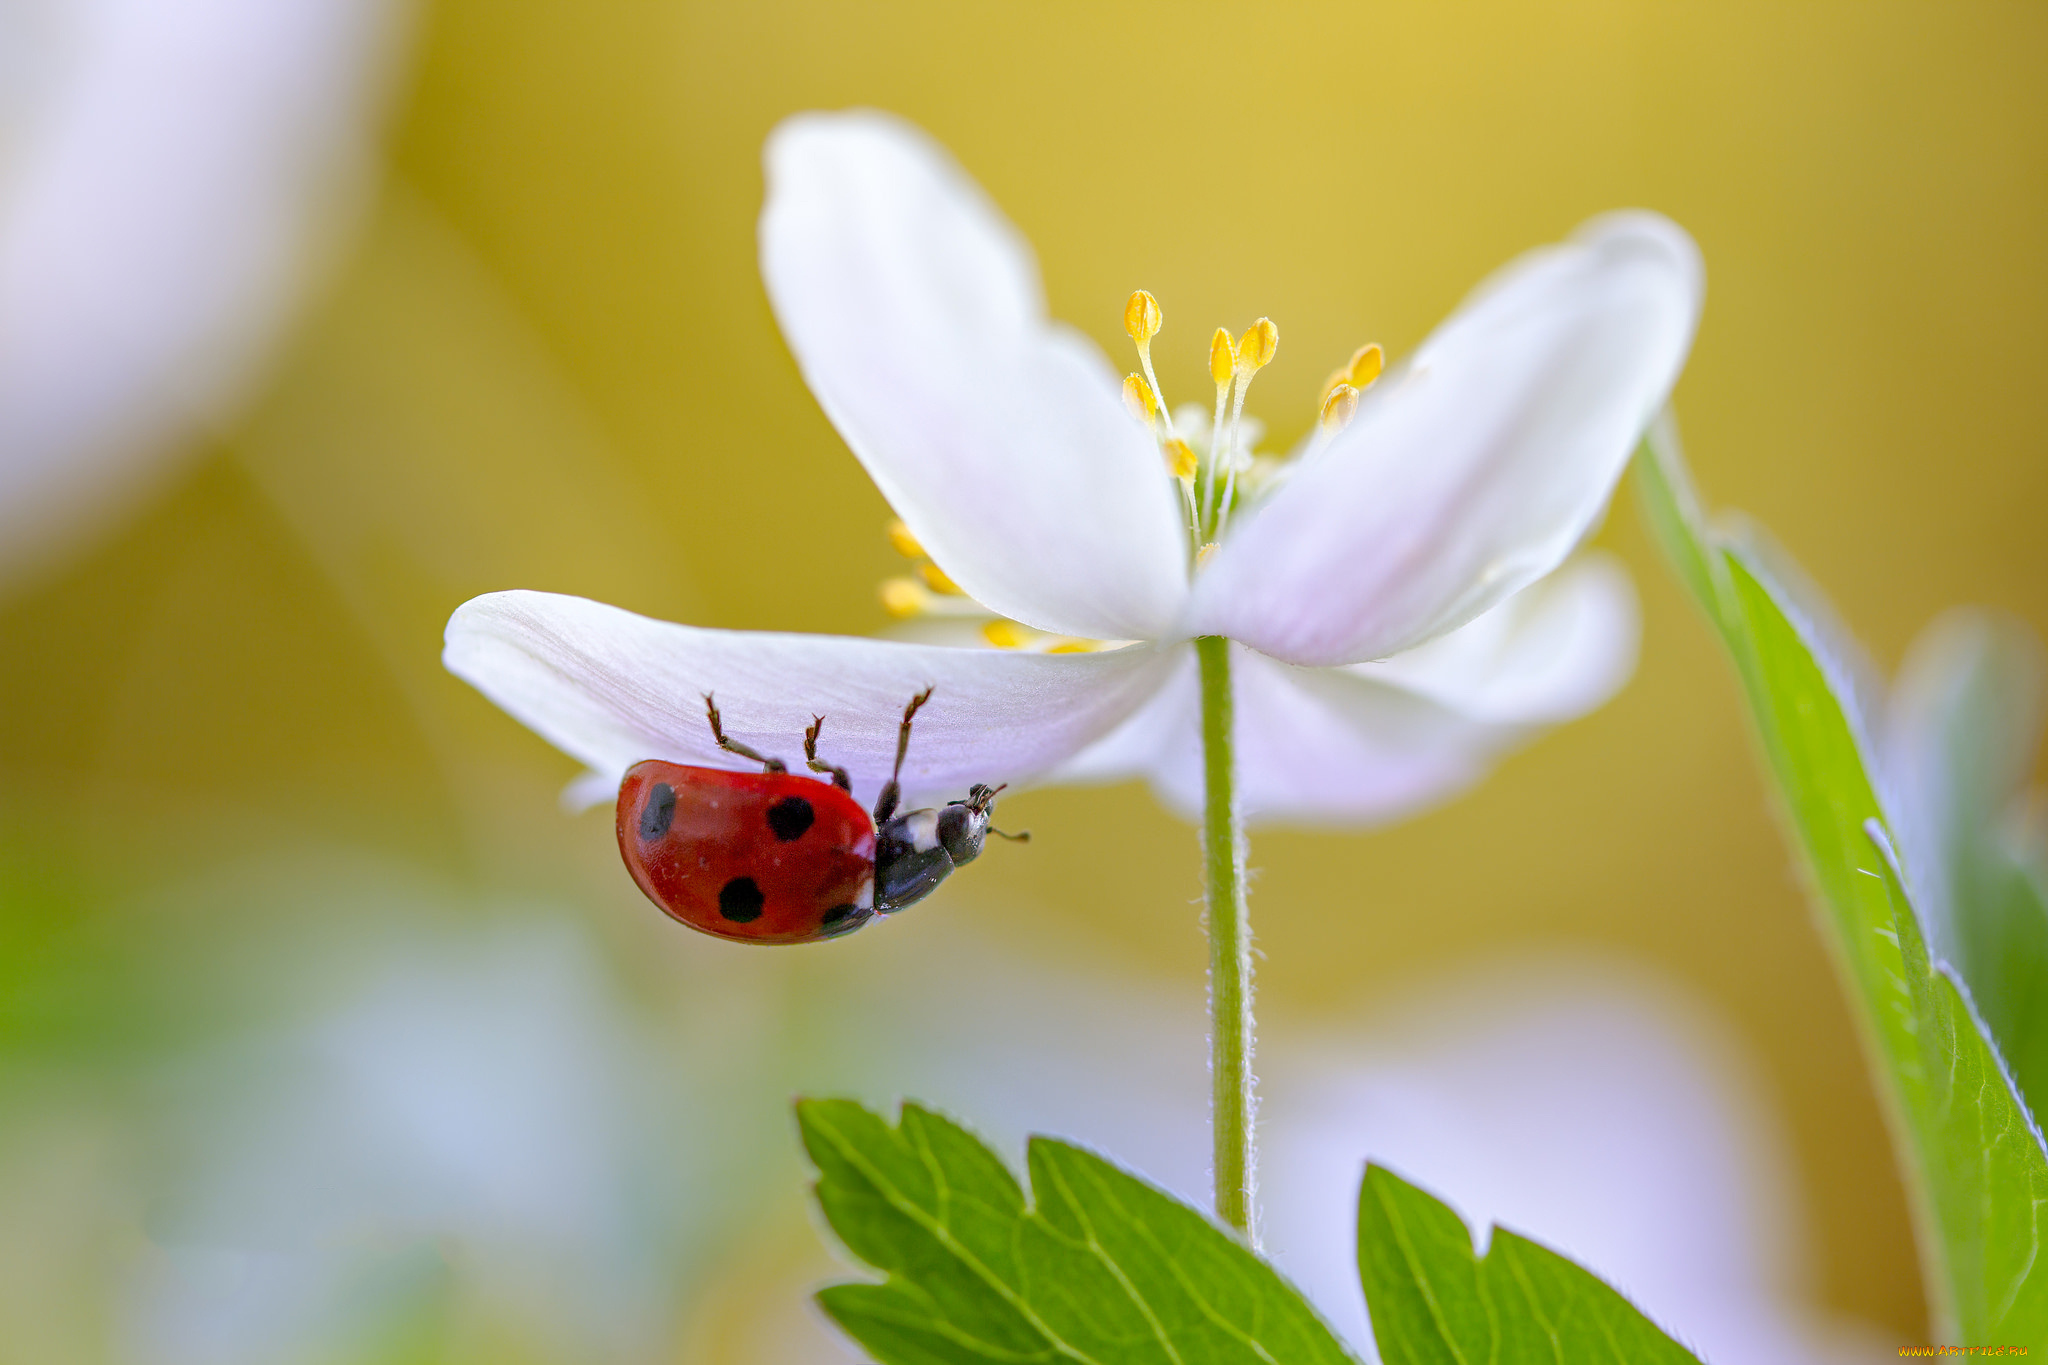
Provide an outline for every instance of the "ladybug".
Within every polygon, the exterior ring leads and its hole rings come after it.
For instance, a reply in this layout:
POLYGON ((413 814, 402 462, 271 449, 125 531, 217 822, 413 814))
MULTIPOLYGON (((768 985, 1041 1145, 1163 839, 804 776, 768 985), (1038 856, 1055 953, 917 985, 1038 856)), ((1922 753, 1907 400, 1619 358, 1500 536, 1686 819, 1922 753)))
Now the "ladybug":
POLYGON ((615 829, 624 863, 643 892, 671 917, 692 928, 721 938, 757 944, 807 943, 839 937, 923 899, 956 868, 981 854, 998 788, 976 784, 963 802, 899 813, 900 775, 915 714, 932 694, 930 687, 907 703, 899 730, 894 773, 879 795, 871 817, 853 800, 848 772, 817 758, 821 716, 805 732, 804 752, 811 771, 830 774, 830 783, 790 773, 785 764, 726 737, 713 696, 704 697, 711 733, 720 748, 764 765, 758 774, 647 760, 632 766, 621 781, 615 829))

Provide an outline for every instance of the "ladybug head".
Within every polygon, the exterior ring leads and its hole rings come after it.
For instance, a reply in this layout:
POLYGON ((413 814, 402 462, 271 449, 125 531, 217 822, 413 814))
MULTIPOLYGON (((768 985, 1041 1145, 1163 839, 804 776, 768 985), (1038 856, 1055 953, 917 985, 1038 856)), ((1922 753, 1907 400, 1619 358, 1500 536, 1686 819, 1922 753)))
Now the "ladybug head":
POLYGON ((940 811, 937 829, 938 838, 955 866, 969 862, 980 855, 987 835, 995 797, 1004 788, 978 784, 971 788, 967 800, 951 802, 940 811))

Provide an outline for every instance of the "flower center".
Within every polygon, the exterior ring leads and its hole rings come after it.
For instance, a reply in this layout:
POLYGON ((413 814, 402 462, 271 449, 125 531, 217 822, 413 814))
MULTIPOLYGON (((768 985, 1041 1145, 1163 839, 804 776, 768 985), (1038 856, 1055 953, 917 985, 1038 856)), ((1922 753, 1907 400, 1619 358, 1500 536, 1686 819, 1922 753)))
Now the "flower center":
MULTIPOLYGON (((1255 452, 1262 426, 1244 416, 1245 396, 1254 376, 1274 359, 1278 342, 1277 325, 1263 316, 1235 340, 1227 329, 1217 328, 1210 341, 1209 371, 1216 388, 1213 418, 1196 408, 1170 411, 1154 369, 1149 346, 1163 326, 1163 314, 1154 295, 1139 289, 1126 302, 1124 327, 1138 349, 1142 372, 1127 375, 1123 391, 1127 409, 1147 426, 1159 443, 1167 471, 1177 484, 1187 523, 1191 567, 1197 571, 1213 553, 1239 504, 1268 492, 1286 473, 1290 459, 1255 452)), ((1375 343, 1360 348, 1325 384, 1319 407, 1318 430, 1306 447, 1312 452, 1350 421, 1357 409, 1360 393, 1377 379, 1383 368, 1383 350, 1375 343)))
MULTIPOLYGON (((1316 431, 1297 452, 1279 456, 1256 451, 1264 426, 1244 413, 1245 395, 1255 375, 1270 364, 1278 348, 1278 328, 1269 318, 1260 318, 1238 338, 1218 327, 1210 341, 1209 368, 1216 390, 1213 414, 1194 404, 1170 412, 1154 369, 1149 347, 1164 318, 1154 295, 1139 289, 1126 302, 1125 325, 1138 350, 1142 371, 1125 377, 1123 399, 1132 416, 1145 424, 1158 444, 1166 473, 1176 484, 1187 529, 1190 572, 1198 572, 1216 550, 1236 509, 1266 495, 1286 477, 1297 456, 1311 456, 1355 416, 1362 392, 1378 379, 1384 367, 1384 352, 1376 343, 1361 347, 1324 382, 1316 431)), ((1051 634, 998 615, 964 592, 929 556, 900 519, 886 530, 891 545, 912 564, 912 573, 883 580, 879 591, 884 608, 897 619, 944 618, 964 626, 979 622, 980 638, 993 647, 1051 653, 1089 652, 1125 643, 1051 634)))

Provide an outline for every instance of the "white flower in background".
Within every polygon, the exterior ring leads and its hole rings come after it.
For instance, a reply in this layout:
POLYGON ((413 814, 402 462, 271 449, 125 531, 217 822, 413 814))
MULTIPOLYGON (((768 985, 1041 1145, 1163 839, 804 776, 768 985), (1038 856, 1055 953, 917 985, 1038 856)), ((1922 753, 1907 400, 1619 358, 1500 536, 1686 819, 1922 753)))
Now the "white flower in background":
MULTIPOLYGON (((1243 391, 1278 343, 1270 322, 1214 340, 1215 418, 1171 421, 1149 365, 1125 387, 1091 343, 1047 319, 1030 249, 941 148, 893 117, 861 112, 793 117, 770 138, 762 268, 784 334, 819 402, 901 518, 900 543, 926 563, 927 588, 895 587, 896 606, 927 609, 928 624, 984 646, 705 630, 651 620, 583 599, 532 592, 492 593, 461 606, 447 628, 446 666, 592 770, 576 792, 598 800, 641 758, 732 766, 705 728, 701 694, 716 692, 732 737, 772 753, 790 750, 815 712, 828 716, 823 748, 868 791, 888 776, 903 701, 933 685, 903 777, 910 795, 953 795, 971 783, 1146 774, 1179 807, 1197 803, 1193 636, 1233 638, 1240 789, 1247 814, 1355 820, 1383 817, 1457 789, 1516 736, 1598 705, 1633 667, 1634 608, 1625 577, 1597 558, 1548 579, 1593 525, 1644 427, 1663 404, 1688 352, 1703 289, 1696 249, 1671 222, 1643 212, 1598 218, 1567 243, 1529 253, 1486 282, 1410 359, 1374 384, 1379 351, 1367 347, 1330 390, 1315 437, 1288 461, 1257 454, 1243 391)), ((1136 295, 1128 321, 1143 350, 1158 327, 1157 305, 1136 295)))
POLYGON ((174 5, 121 0, 32 0, 0 7, 0 577, 40 568, 151 492, 165 462, 233 410, 304 293, 309 264, 339 236, 366 189, 374 153, 372 135, 401 0, 182 0, 174 5))

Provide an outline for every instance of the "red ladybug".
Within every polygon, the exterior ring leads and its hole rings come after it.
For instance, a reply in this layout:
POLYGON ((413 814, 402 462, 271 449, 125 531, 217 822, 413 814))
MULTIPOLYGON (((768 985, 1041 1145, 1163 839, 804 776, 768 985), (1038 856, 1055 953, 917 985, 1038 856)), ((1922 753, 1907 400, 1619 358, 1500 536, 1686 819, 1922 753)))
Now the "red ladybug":
POLYGON ((831 774, 831 783, 789 773, 785 764, 726 738, 714 699, 705 697, 711 734, 722 749, 764 764, 758 775, 645 760, 627 771, 619 792, 616 829, 623 860, 639 887, 673 919, 708 934, 744 942, 776 945, 820 941, 853 932, 876 916, 904 909, 929 894, 953 869, 980 856, 998 788, 975 784, 966 800, 898 814, 900 773, 915 713, 932 694, 929 688, 908 703, 900 726, 894 774, 879 795, 872 817, 853 800, 848 773, 819 759, 815 748, 824 719, 818 716, 805 733, 805 756, 812 771, 831 774))

